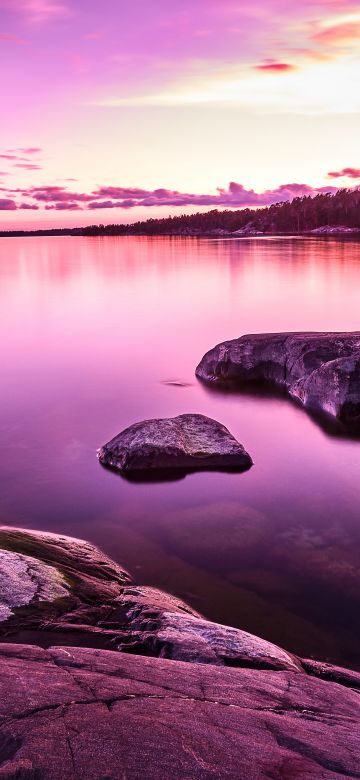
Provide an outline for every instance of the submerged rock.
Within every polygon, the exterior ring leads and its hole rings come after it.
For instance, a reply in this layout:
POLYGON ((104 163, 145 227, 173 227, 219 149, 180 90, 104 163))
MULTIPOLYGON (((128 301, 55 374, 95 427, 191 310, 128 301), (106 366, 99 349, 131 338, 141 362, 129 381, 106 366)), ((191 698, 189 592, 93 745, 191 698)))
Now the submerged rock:
POLYGON ((251 458, 242 445, 235 439, 224 425, 201 414, 184 414, 174 418, 154 419, 137 423, 124 430, 98 451, 98 458, 103 465, 117 469, 123 473, 172 470, 188 471, 206 469, 233 469, 240 470, 248 468, 253 464, 251 458))
POLYGON ((197 377, 209 383, 220 385, 232 384, 243 386, 258 382, 265 382, 284 387, 290 395, 298 399, 306 406, 326 412, 348 426, 360 426, 360 332, 346 333, 308 333, 287 333, 246 335, 234 340, 221 343, 211 350, 203 357, 196 370, 197 377))

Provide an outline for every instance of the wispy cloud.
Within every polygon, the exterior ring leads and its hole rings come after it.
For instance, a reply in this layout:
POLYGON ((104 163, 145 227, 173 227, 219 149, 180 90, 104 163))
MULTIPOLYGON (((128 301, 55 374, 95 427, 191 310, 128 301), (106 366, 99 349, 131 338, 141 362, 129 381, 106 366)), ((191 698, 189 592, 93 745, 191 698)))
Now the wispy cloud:
POLYGON ((29 163, 23 162, 25 163, 15 163, 13 167, 31 171, 37 170, 41 170, 42 169, 40 165, 29 163))
POLYGON ((42 148, 38 147, 21 147, 19 148, 6 150, 8 154, 9 153, 15 154, 22 153, 20 154, 30 155, 37 154, 41 152, 42 152, 42 148))
POLYGON ((0 43, 3 42, 12 43, 21 46, 25 45, 27 42, 26 40, 17 35, 8 33, 2 33, 4 32, 0 33, 0 43))
POLYGON ((13 161, 20 160, 26 161, 26 158, 22 157, 19 157, 18 154, 14 154, 4 153, 2 154, 0 154, 0 159, 4 159, 9 161, 13 161))
POLYGON ((22 4, 23 12, 28 15, 30 21, 37 22, 45 22, 71 15, 71 11, 68 5, 60 3, 55 3, 50 0, 25 0, 22 4))
POLYGON ((360 20, 346 23, 337 24, 331 27, 326 28, 316 33, 312 36, 312 40, 317 44, 335 46, 350 42, 358 42, 360 37, 360 20))
POLYGON ((296 70, 296 66, 288 63, 271 61, 273 62, 267 62, 259 64, 253 66, 255 70, 268 72, 279 73, 283 73, 291 71, 296 70))
POLYGON ((7 10, 23 16, 25 20, 34 23, 42 23, 58 19, 62 17, 71 16, 72 10, 67 4, 51 1, 53 0, 0 0, 0 6, 7 10))
POLYGON ((333 171, 328 173, 328 177, 333 179, 340 178, 360 179, 360 168, 349 167, 345 167, 339 171, 333 171))
POLYGON ((247 70, 238 66, 223 68, 221 72, 204 67, 204 75, 178 81, 162 91, 135 96, 112 97, 95 101, 94 105, 106 107, 145 106, 184 106, 221 105, 236 106, 259 113, 280 113, 325 114, 356 113, 360 111, 360 93, 356 86, 360 80, 360 61, 356 58, 348 57, 339 62, 316 60, 304 63, 296 69, 270 69, 254 71, 253 66, 247 70))

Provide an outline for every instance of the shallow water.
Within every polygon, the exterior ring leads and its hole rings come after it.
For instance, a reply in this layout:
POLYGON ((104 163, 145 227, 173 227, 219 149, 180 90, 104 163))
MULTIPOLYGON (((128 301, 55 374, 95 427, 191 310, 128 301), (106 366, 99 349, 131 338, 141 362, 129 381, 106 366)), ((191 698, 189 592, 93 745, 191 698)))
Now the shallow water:
POLYGON ((0 410, 1 454, 0 519, 1 523, 60 532, 93 540, 131 572, 138 582, 160 586, 178 594, 211 619, 238 626, 279 643, 296 652, 359 667, 360 443, 331 435, 298 406, 283 398, 213 392, 199 383, 193 372, 203 353, 217 342, 251 332, 305 330, 359 330, 360 243, 350 240, 304 238, 232 240, 145 238, 61 238, 0 239, 0 289, 1 361, 0 410), (254 467, 244 474, 198 473, 172 483, 133 484, 99 466, 95 450, 130 423, 155 416, 168 416, 197 411, 221 420, 253 455, 254 467))

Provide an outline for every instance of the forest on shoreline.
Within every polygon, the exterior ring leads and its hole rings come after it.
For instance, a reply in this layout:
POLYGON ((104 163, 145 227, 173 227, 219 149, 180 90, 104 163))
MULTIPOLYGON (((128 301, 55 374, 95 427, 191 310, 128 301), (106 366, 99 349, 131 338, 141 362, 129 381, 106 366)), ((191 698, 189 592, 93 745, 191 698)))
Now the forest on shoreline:
POLYGON ((292 200, 256 209, 245 208, 238 210, 214 210, 187 215, 171 216, 158 219, 152 218, 130 224, 102 224, 71 228, 59 228, 32 230, 0 230, 0 237, 80 235, 80 236, 133 235, 155 236, 164 235, 184 236, 223 235, 247 236, 260 234, 271 235, 294 235, 304 234, 324 228, 324 234, 332 232, 327 227, 333 228, 335 233, 360 230, 360 189, 351 190, 342 189, 333 194, 327 193, 310 196, 298 197, 292 200))

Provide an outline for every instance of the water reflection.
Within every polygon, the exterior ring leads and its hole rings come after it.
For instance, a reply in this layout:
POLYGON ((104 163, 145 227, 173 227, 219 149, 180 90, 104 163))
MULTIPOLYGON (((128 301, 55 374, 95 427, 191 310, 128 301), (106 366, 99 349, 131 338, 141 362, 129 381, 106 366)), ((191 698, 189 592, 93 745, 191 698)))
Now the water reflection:
POLYGON ((175 591, 211 618, 256 632, 303 654, 332 659, 355 666, 358 662, 360 459, 360 442, 331 435, 294 403, 278 395, 213 393, 194 379, 194 369, 205 351, 220 341, 250 332, 309 330, 357 330, 360 275, 360 244, 354 240, 294 239, 223 240, 120 238, 34 238, 30 239, 0 239, 0 324, 3 335, 0 347, 2 374, 0 392, 1 470, 0 522, 62 532, 89 538, 126 566, 138 580, 175 591), (226 425, 251 454, 255 467, 243 474, 196 473, 176 482, 133 484, 100 467, 95 455, 97 448, 127 426, 141 419, 172 416, 188 412, 208 414, 226 425))

